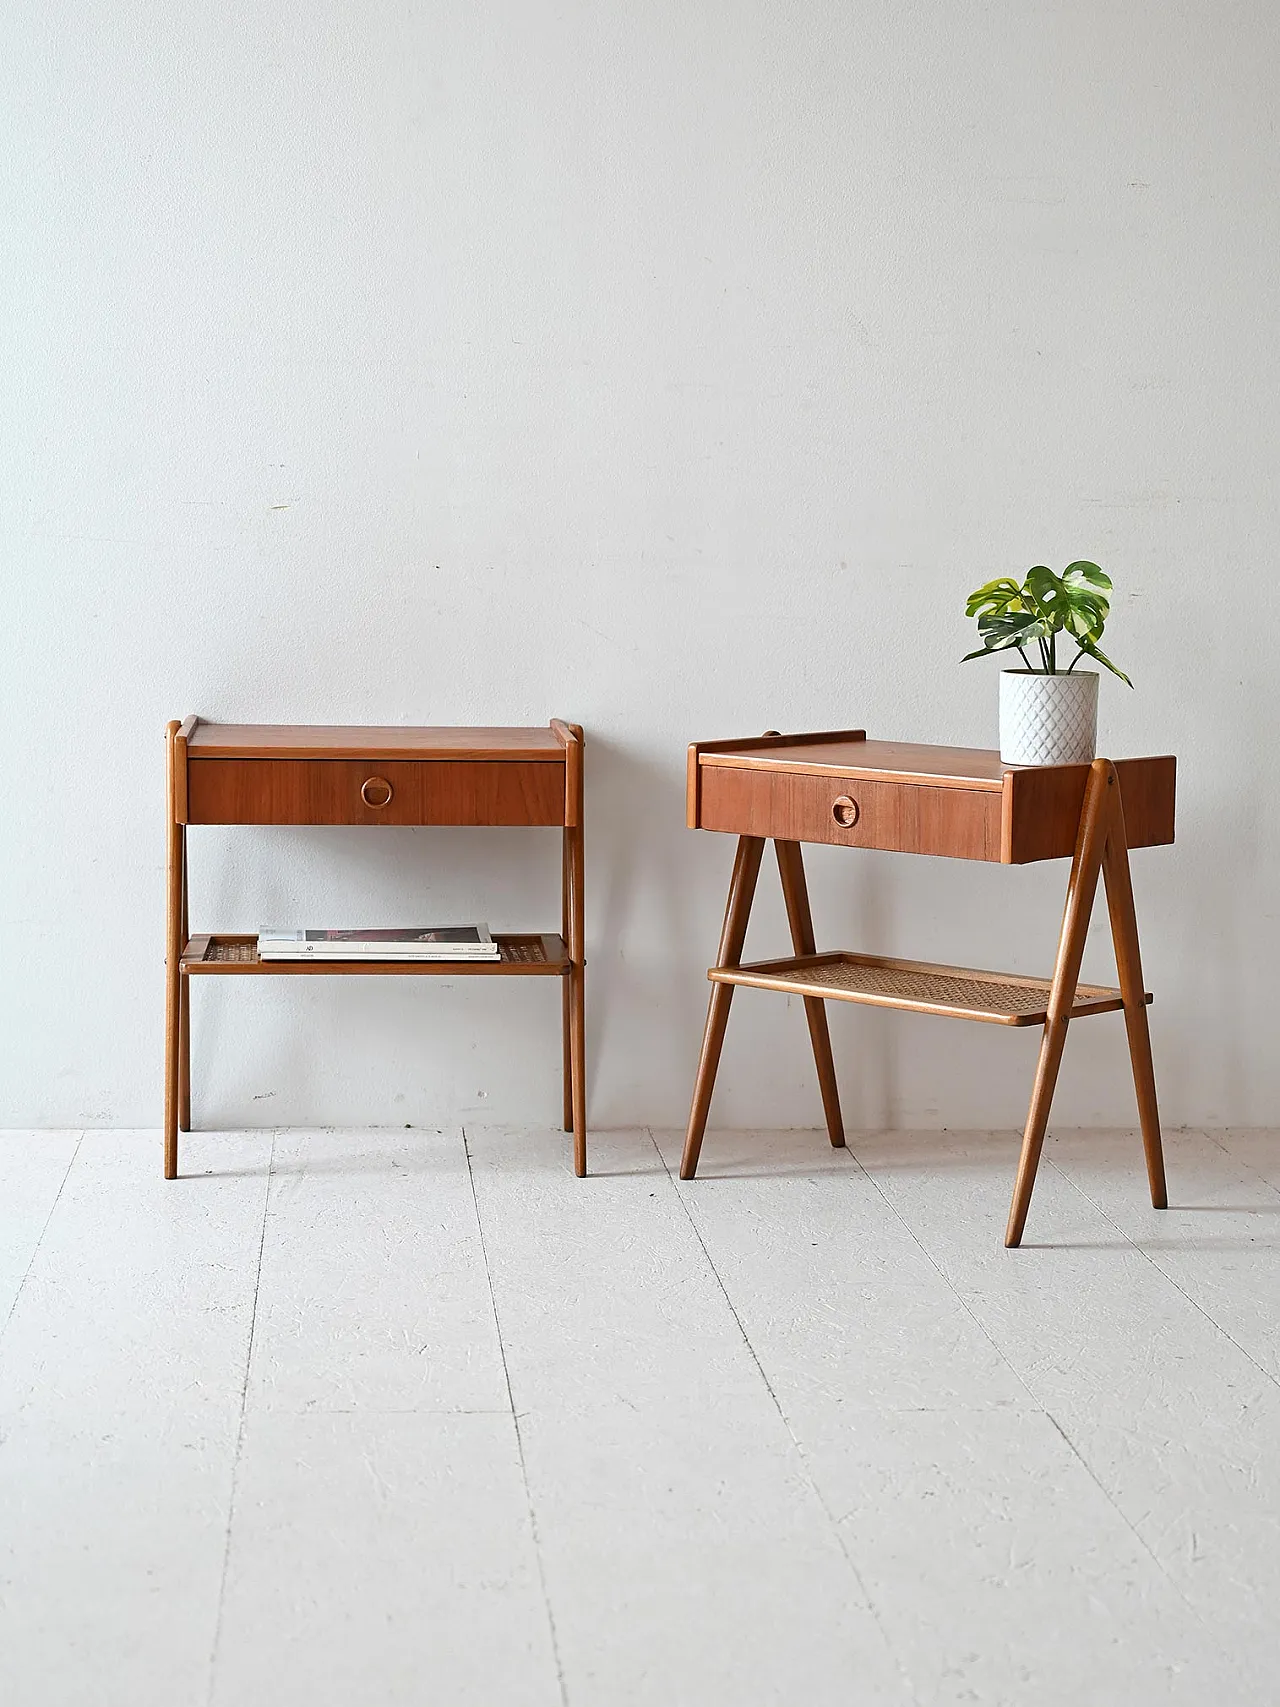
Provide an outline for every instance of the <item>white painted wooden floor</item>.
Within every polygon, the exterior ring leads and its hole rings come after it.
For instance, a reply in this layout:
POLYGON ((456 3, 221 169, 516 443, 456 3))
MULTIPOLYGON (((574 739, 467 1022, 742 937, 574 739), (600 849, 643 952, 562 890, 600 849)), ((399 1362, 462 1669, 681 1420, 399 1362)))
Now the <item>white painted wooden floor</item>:
POLYGON ((165 1185, 154 1133, 0 1136, 0 1696, 6 1707, 455 1707, 720 1707, 933 1704, 1257 1707, 1280 1700, 1280 1135, 1168 1135, 1171 1211, 1149 1210, 1136 1136, 1066 1134, 1049 1144, 1022 1252, 1000 1247, 1017 1141, 1009 1134, 874 1136, 833 1153, 819 1133, 711 1134, 698 1182, 679 1185, 675 1134, 592 1134, 593 1178, 574 1180, 563 1133, 469 1130, 196 1135, 184 1141, 185 1179, 165 1185))

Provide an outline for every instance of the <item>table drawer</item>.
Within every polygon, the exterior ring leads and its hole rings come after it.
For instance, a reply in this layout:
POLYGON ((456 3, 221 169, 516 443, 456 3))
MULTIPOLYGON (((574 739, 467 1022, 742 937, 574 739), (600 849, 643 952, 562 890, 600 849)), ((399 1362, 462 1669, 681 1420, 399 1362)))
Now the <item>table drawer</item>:
POLYGON ((555 762, 217 759, 191 758, 187 768, 187 822, 233 824, 562 825, 565 817, 566 770, 555 762))
POLYGON ((703 765, 700 775, 700 828, 786 840, 996 861, 1001 857, 1001 793, 994 791, 868 780, 859 778, 703 765))

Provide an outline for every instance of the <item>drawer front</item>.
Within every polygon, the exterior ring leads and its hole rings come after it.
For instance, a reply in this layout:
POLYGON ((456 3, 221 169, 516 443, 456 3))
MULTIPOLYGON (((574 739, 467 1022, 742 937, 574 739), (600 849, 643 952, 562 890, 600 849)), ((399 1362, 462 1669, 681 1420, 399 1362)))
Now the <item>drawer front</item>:
POLYGON ((187 771, 188 822, 229 824, 490 825, 562 825, 565 813, 565 766, 550 762, 466 761, 191 759, 187 771))
POLYGON ((767 838, 994 861, 1000 860, 1001 796, 999 792, 717 766, 702 767, 700 827, 767 838))

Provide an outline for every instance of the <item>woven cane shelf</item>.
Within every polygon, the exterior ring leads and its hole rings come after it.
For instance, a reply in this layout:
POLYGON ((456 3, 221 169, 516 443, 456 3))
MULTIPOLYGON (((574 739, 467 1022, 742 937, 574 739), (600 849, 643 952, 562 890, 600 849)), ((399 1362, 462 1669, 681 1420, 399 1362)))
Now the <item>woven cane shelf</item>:
POLYGON ((500 949, 497 962, 342 961, 307 960, 293 961, 261 960, 255 935, 198 935, 191 938, 181 956, 180 967, 183 974, 220 975, 432 975, 441 976, 562 975, 571 965, 565 943, 559 934, 494 934, 500 949))
MULTIPOLYGON (((1040 1025, 1045 1022, 1051 981, 1011 974, 885 958, 842 951, 710 970, 708 977, 715 982, 943 1015, 1014 1026, 1040 1025)), ((1119 989, 1078 984, 1071 1018, 1121 1009, 1124 1003, 1119 989)))

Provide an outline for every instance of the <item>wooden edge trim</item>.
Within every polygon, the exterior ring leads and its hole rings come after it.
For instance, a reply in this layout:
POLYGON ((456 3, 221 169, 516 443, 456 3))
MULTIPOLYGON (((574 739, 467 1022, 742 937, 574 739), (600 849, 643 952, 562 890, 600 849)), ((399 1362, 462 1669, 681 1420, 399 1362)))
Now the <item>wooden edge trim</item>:
POLYGON ((321 763, 358 761, 366 763, 499 764, 564 766, 566 759, 565 752, 524 752, 517 750, 467 752, 445 751, 411 751, 370 742, 364 745, 340 746, 321 750, 300 746, 261 747, 199 746, 196 763, 297 761, 321 763))
POLYGON ((698 753, 747 752, 787 745, 804 745, 838 741, 865 741, 867 737, 865 729, 834 731, 816 731, 793 734, 781 734, 773 732, 757 737, 705 741, 695 744, 698 753))
POLYGON ((1004 785, 1002 780, 916 771, 904 771, 839 763, 833 760, 806 761, 774 758, 770 754, 728 753, 712 750, 700 755, 700 764, 708 768, 753 771, 764 774, 803 775, 830 778, 844 777, 849 779, 917 789, 922 788, 979 793, 987 796, 1000 792, 1004 785))
POLYGON ((170 722, 171 739, 172 809, 174 821, 181 824, 188 823, 188 741, 199 721, 198 717, 192 713, 180 724, 170 722))
POLYGON ((568 953, 567 943, 563 937, 557 933, 542 933, 541 938, 544 955, 549 966, 562 976, 572 971, 573 965, 568 953))
POLYGON ((166 813, 169 826, 178 821, 177 812, 175 779, 176 775, 176 739, 180 725, 178 720, 169 720, 166 726, 166 813))
POLYGON ((549 726, 565 748, 565 767, 566 771, 564 825, 567 829, 579 827, 583 820, 583 762, 585 741, 582 726, 552 717, 549 726))
POLYGON ((772 982, 758 984, 751 974, 751 969, 745 965, 738 968, 715 968, 708 975, 712 982, 749 988, 754 987, 781 994, 798 995, 907 1012, 915 1012, 1014 1027, 1044 1024, 1045 1014, 1042 1010, 1028 1015, 1005 1014, 986 1009, 971 1009, 958 1006, 941 1006, 924 998, 905 998, 864 992, 854 993, 834 990, 828 986, 809 983, 799 976, 786 988, 772 982))
MULTIPOLYGON (((708 980, 718 984, 760 988, 775 993, 806 996, 872 1006, 1021 1027, 1043 1024, 1047 1017, 1048 990, 1044 990, 1044 981, 1037 981, 1046 998, 1046 1007, 1027 1014, 1004 1014, 996 1011, 935 1002, 925 997, 913 998, 881 995, 869 992, 847 993, 805 978, 802 966, 786 981, 766 963, 746 964, 736 967, 716 967, 708 970, 708 980)), ((1067 1017, 1073 1019, 1123 1010, 1124 1001, 1119 992, 1078 985, 1075 999, 1067 1017)), ((1153 996, 1146 992, 1143 1000, 1149 1006, 1153 996)), ((788 962, 776 963, 785 968, 788 962)))
POLYGON ((688 747, 687 760, 686 803, 686 824, 689 829, 700 829, 701 800, 699 745, 692 744, 688 747))
POLYGON ((1013 864, 1014 797, 1014 786, 1012 773, 1006 770, 1003 776, 1001 787, 1001 815, 999 863, 1013 864))
MULTIPOLYGON (((838 950, 743 964, 737 968, 712 968, 712 972, 728 970, 767 974, 784 974, 792 969, 800 970, 841 961, 869 967, 962 977, 984 982, 1014 985, 1018 987, 1048 990, 1052 978, 940 963, 930 963, 845 950, 838 950)), ((1120 998, 1119 987, 1087 985, 1077 984, 1077 993, 1093 999, 1120 998)))
POLYGON ((179 964, 181 972, 187 972, 191 964, 203 961, 212 937, 210 933, 201 933, 190 937, 181 954, 179 964))
MULTIPOLYGON (((851 958, 847 951, 822 951, 800 956, 792 955, 771 960, 748 963, 744 962, 732 968, 713 967, 708 975, 723 971, 750 971, 760 973, 786 972, 793 969, 803 971, 811 968, 845 961, 851 958)), ((863 964, 862 957, 855 957, 863 964)))

